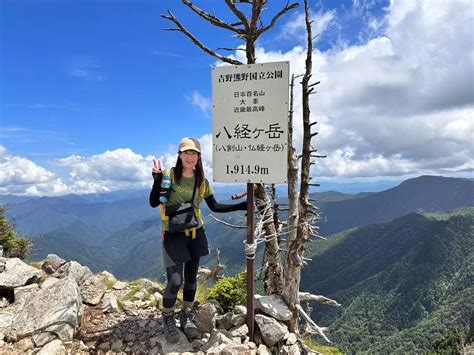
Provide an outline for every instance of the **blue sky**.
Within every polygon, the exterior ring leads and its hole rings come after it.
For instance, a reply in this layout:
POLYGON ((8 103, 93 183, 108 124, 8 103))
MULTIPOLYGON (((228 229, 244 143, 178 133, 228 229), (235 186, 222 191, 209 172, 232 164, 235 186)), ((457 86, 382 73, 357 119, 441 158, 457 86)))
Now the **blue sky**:
MULTIPOLYGON (((180 33, 162 30, 173 25, 160 17, 168 9, 210 48, 235 47, 242 43, 232 38, 230 33, 209 25, 178 1, 85 0, 80 2, 64 0, 3 0, 1 4, 1 43, 0 82, 1 86, 0 177, 0 193, 51 194, 102 192, 117 189, 149 186, 150 157, 157 156, 169 165, 175 160, 176 145, 183 136, 195 136, 202 140, 205 153, 204 160, 207 173, 212 175, 212 161, 209 153, 212 141, 211 84, 211 67, 218 62, 197 48, 180 33)), ((366 1, 311 1, 316 30, 320 35, 315 42, 314 73, 322 82, 320 93, 312 98, 313 118, 319 122, 319 147, 329 158, 312 172, 323 180, 338 181, 400 178, 424 173, 467 176, 472 175, 473 51, 472 36, 466 23, 472 24, 472 1, 366 1)), ((259 62, 288 60, 296 75, 302 72, 304 57, 304 26, 301 6, 278 22, 258 43, 257 54, 259 62)), ((197 5, 230 21, 234 21, 224 2, 200 0, 197 5)), ((263 19, 266 23, 287 1, 272 1, 263 19)), ((238 58, 242 52, 224 52, 238 58)))

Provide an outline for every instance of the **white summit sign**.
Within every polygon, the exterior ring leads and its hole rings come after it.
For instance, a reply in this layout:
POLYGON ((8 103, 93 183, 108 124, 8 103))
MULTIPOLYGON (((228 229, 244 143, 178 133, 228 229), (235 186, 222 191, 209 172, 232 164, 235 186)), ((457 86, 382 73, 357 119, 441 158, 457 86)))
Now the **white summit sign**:
POLYGON ((245 65, 215 67, 212 71, 213 138, 213 178, 214 182, 267 183, 287 183, 288 118, 289 86, 289 62, 274 62, 245 65))

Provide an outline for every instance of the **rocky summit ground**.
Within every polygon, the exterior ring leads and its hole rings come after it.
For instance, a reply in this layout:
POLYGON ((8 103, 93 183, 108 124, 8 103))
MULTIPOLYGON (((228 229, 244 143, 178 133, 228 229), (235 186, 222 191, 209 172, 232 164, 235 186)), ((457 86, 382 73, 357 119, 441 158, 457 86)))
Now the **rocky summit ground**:
POLYGON ((181 331, 179 341, 173 345, 167 342, 163 333, 160 307, 163 290, 162 285, 147 279, 141 279, 130 282, 119 281, 109 272, 94 274, 86 267, 74 261, 67 262, 52 253, 42 262, 31 266, 18 259, 0 258, 0 295, 0 354, 15 353, 44 355, 48 354, 89 353, 111 354, 118 353, 154 354, 169 353, 224 354, 304 354, 312 352, 294 334, 289 332, 286 324, 291 314, 281 298, 274 296, 256 296, 255 337, 254 342, 249 341, 245 306, 238 306, 230 312, 225 313, 217 302, 212 300, 200 305, 196 304, 192 314, 201 336, 190 342, 181 331))

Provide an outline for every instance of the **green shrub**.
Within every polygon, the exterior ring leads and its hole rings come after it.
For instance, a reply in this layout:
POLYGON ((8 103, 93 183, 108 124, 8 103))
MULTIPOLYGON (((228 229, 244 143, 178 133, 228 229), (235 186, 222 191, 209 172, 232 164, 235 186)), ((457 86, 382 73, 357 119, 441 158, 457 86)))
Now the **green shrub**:
POLYGON ((32 246, 31 240, 27 238, 19 238, 14 230, 14 224, 7 219, 6 214, 6 208, 4 205, 0 205, 0 244, 3 248, 3 253, 5 257, 14 258, 18 258, 23 259, 30 253, 32 246))
POLYGON ((198 282, 195 298, 195 300, 199 302, 200 303, 204 303, 208 298, 209 300, 209 292, 210 290, 207 282, 198 282))
POLYGON ((243 272, 233 277, 226 277, 221 279, 210 289, 208 294, 207 299, 214 299, 218 301, 223 309, 227 312, 233 309, 236 305, 241 304, 245 305, 246 301, 246 290, 247 286, 246 281, 246 272, 243 272))
POLYGON ((41 270, 42 268, 42 262, 32 262, 30 265, 35 268, 41 270))
POLYGON ((321 354, 328 355, 342 355, 344 354, 341 350, 336 347, 324 345, 321 345, 315 342, 310 338, 312 337, 307 337, 302 339, 305 345, 321 354))

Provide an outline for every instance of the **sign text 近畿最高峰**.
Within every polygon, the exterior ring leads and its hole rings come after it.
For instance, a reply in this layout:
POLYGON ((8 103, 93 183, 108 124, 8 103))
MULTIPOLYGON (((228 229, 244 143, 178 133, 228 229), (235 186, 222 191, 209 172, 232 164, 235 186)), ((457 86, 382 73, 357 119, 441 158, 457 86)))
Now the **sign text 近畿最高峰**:
POLYGON ((287 179, 288 119, 289 84, 289 62, 277 62, 212 68, 213 137, 213 179, 217 182, 243 182, 286 183, 287 179))

